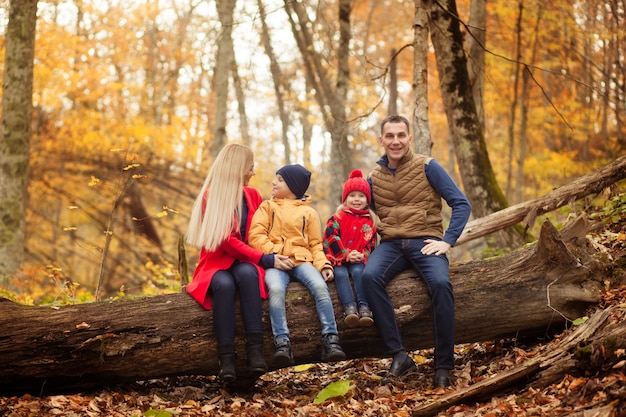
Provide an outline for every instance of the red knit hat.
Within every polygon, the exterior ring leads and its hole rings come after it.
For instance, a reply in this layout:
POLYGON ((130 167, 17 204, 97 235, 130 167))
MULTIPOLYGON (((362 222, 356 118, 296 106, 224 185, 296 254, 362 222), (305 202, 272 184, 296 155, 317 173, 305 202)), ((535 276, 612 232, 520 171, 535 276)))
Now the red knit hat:
POLYGON ((349 194, 354 191, 359 191, 365 194, 368 204, 370 203, 371 197, 370 186, 366 179, 363 178, 362 170, 353 170, 350 174, 349 179, 345 182, 342 195, 342 202, 344 202, 349 194))

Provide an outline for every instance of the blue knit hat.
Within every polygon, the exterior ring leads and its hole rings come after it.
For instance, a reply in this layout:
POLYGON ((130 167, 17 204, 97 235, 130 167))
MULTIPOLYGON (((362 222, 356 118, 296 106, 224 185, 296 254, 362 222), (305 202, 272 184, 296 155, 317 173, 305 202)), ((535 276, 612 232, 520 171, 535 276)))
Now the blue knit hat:
POLYGON ((299 164, 285 165, 278 170, 277 169, 276 174, 281 175, 288 187, 298 199, 303 197, 310 184, 311 172, 299 164))

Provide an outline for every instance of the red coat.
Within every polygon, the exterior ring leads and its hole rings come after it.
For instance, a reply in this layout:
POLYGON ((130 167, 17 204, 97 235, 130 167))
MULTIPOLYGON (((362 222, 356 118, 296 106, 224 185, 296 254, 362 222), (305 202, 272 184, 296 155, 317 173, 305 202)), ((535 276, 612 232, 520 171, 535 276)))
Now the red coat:
MULTIPOLYGON (((210 252, 203 248, 200 253, 199 261, 194 273, 192 281, 186 288, 187 293, 190 295, 207 310, 212 310, 211 298, 206 296, 213 276, 217 271, 229 269, 233 264, 237 260, 254 264, 258 271, 261 298, 267 299, 267 291, 264 279, 265 270, 258 265, 263 254, 260 250, 254 249, 241 240, 240 232, 238 230, 230 235, 215 251, 210 252)), ((250 224, 254 213, 263 200, 260 194, 255 188, 245 186, 243 189, 244 193, 244 197, 248 207, 248 215, 246 221, 246 230, 249 230, 250 224)))

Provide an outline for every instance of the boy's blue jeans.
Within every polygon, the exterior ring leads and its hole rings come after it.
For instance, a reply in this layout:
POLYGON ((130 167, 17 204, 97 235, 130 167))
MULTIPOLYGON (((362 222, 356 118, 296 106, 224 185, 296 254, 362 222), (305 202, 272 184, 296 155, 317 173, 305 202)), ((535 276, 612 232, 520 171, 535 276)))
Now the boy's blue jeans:
POLYGON ((321 331, 322 339, 326 334, 338 333, 336 325, 333 306, 328 287, 321 273, 310 263, 305 263, 295 267, 290 271, 285 271, 274 268, 266 269, 265 281, 269 291, 269 313, 275 342, 289 337, 289 331, 286 318, 285 299, 287 287, 291 279, 298 281, 304 285, 314 297, 317 313, 321 326, 321 331))
POLYGON ((427 286, 432 305, 434 344, 435 349, 434 358, 434 369, 446 369, 450 370, 454 368, 454 301, 452 287, 449 276, 449 264, 446 255, 423 255, 420 251, 424 244, 424 238, 413 239, 396 239, 383 241, 370 255, 363 274, 363 287, 377 326, 386 353, 392 355, 403 350, 402 339, 395 315, 392 301, 386 289, 386 285, 403 270, 412 269, 423 279, 427 286))
POLYGON ((359 307, 368 305, 363 289, 362 280, 362 276, 365 265, 362 263, 346 263, 334 267, 334 278, 338 296, 344 308, 351 306, 358 306, 359 307), (352 286, 352 281, 354 285, 354 292, 352 286), (356 292, 356 302, 354 297, 356 292), (351 282, 350 277, 353 277, 351 282))

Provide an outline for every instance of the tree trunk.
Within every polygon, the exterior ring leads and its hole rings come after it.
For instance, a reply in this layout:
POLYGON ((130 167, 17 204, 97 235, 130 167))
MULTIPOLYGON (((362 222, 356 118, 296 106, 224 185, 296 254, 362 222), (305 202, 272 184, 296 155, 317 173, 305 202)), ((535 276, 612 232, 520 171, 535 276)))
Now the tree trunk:
POLYGON ((218 0, 216 3, 222 30, 219 40, 214 75, 214 88, 216 92, 215 123, 213 140, 211 144, 211 159, 213 160, 226 143, 226 132, 228 103, 229 81, 234 60, 234 49, 232 37, 233 23, 234 23, 233 16, 236 0, 218 0))
MULTIPOLYGON (((40 394, 90 388, 114 383, 190 374, 215 374, 219 368, 211 323, 212 313, 204 310, 186 293, 104 303, 68 306, 57 308, 20 306, 6 300, 0 303, 0 392, 30 392, 40 394)), ((594 250, 585 237, 588 228, 585 220, 580 218, 559 232, 548 221, 544 222, 539 241, 502 257, 484 261, 475 261, 450 268, 456 303, 456 343, 477 342, 505 337, 542 335, 554 331, 561 331, 565 323, 582 315, 587 307, 601 300, 599 288, 603 281, 611 279, 594 257, 594 250), (575 255, 567 248, 575 246, 575 255)), ((393 300, 406 348, 411 350, 432 347, 430 303, 425 284, 412 273, 405 272, 392 281, 388 288, 393 300)), ((290 284, 286 308, 296 364, 318 362, 321 354, 320 329, 311 295, 299 284, 290 284)), ((384 354, 375 328, 347 329, 341 321, 341 309, 333 282, 330 287, 343 346, 349 358, 378 357, 384 354)), ((268 312, 264 310, 266 357, 272 352, 272 340, 268 312)), ((239 322, 236 341, 241 369, 245 352, 242 326, 239 322)))
MULTIPOLYGON (((532 77, 530 69, 525 65, 522 75, 522 81, 520 99, 520 118, 519 141, 518 159, 515 183, 515 189, 513 201, 517 203, 524 201, 523 187, 524 181, 524 167, 526 160, 527 150, 529 146, 528 136, 529 132, 528 128, 530 104, 530 93, 532 77)), ((536 19, 534 33, 534 37, 532 45, 531 64, 534 65, 540 44, 538 33, 540 32, 540 28, 543 21, 541 20, 543 13, 540 12, 536 19)))
POLYGON ((397 65, 397 61, 395 58, 397 52, 395 48, 392 48, 390 53, 389 72, 388 99, 387 115, 391 115, 398 114, 397 104, 398 98, 398 82, 397 65))
POLYGON ((514 169, 513 163, 515 151, 515 140, 516 120, 519 95, 520 94, 518 86, 520 77, 522 46, 522 31, 523 5, 521 1, 518 4, 518 11, 516 29, 516 47, 515 70, 513 75, 512 92, 511 94, 512 98, 510 105, 510 117, 508 123, 508 159, 507 176, 505 190, 505 195, 511 198, 512 180, 514 169))
POLYGON ((429 29, 428 24, 429 0, 415 0, 415 8, 413 26, 414 30, 413 45, 414 52, 413 57, 413 99, 414 103, 412 116, 413 134, 413 142, 415 151, 420 154, 431 155, 433 144, 430 131, 428 113, 428 67, 429 29))
POLYGON ((331 179, 329 187, 329 201, 333 203, 341 202, 343 184, 348 177, 352 168, 353 152, 349 144, 349 125, 347 121, 347 111, 346 111, 350 77, 349 59, 350 51, 352 0, 339 0, 338 7, 339 40, 337 46, 337 76, 335 84, 335 92, 328 101, 330 105, 329 128, 331 135, 331 148, 330 163, 328 167, 331 174, 331 179))
POLYGON ((242 84, 242 80, 238 73, 239 72, 237 63, 233 51, 233 57, 232 61, 231 72, 233 79, 233 86, 236 94, 238 111, 240 122, 240 127, 239 131, 240 135, 240 139, 242 143, 250 147, 252 146, 252 143, 249 130, 249 125, 246 108, 246 97, 244 92, 246 89, 242 84))
MULTIPOLYGON (((452 138, 465 192, 472 205, 472 213, 479 218, 506 208, 508 204, 504 195, 498 184, 492 167, 472 94, 463 42, 463 36, 460 30, 458 15, 455 0, 447 0, 442 2, 432 2, 430 25, 431 38, 434 46, 443 102, 452 138)), ((520 235, 514 229, 507 232, 501 232, 496 238, 499 247, 517 247, 522 241, 520 235)))
POLYGON ((486 51, 486 33, 487 23, 486 0, 471 0, 470 5, 470 15, 468 25, 469 36, 467 38, 468 62, 468 73, 470 81, 478 119, 482 131, 485 132, 484 111, 483 101, 484 93, 485 49, 486 51))
POLYGON ((33 75, 37 4, 36 0, 10 1, 8 25, 6 31, 5 61, 2 90, 2 103, 0 135, 0 164, 2 171, 0 178, 0 239, 0 276, 14 275, 20 268, 24 255, 25 227, 25 213, 29 165, 29 155, 32 126, 32 109, 33 75))
POLYGON ((266 11, 262 0, 257 0, 257 5, 259 9, 259 15, 261 27, 261 40, 265 53, 269 60, 269 67, 272 78, 274 90, 276 97, 277 110, 281 123, 281 142, 284 148, 285 164, 291 164, 291 148, 288 133, 290 122, 285 101, 285 92, 290 90, 288 77, 283 74, 277 57, 274 51, 271 41, 270 32, 266 19, 266 11))

